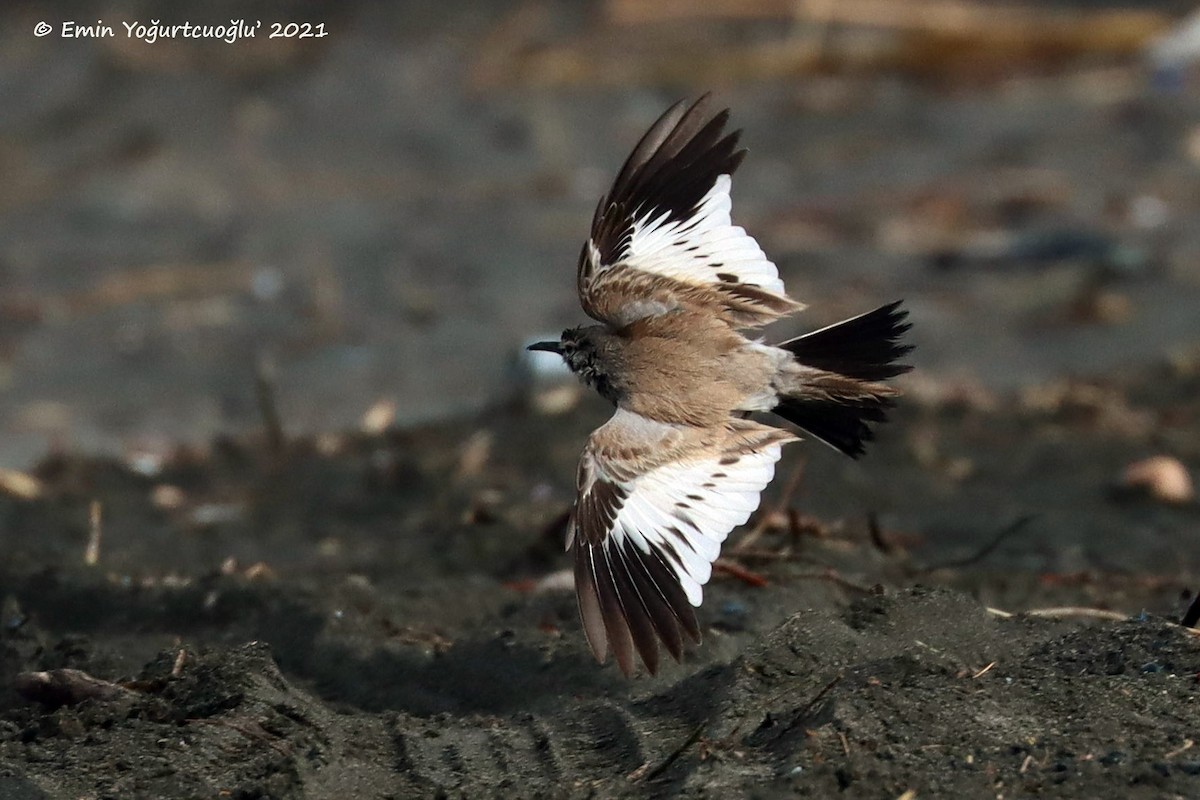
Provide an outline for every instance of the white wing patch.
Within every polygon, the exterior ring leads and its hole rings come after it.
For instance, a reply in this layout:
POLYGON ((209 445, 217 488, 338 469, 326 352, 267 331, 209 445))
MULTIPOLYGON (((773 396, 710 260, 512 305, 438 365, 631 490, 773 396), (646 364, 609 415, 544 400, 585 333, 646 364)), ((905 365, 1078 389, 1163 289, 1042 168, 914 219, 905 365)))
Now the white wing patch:
POLYGON ((628 497, 615 518, 605 547, 620 548, 628 538, 643 553, 657 552, 675 575, 692 606, 701 606, 702 588, 711 577, 712 563, 718 557, 722 544, 733 529, 745 523, 759 504, 761 492, 773 478, 776 462, 780 459, 782 443, 773 443, 758 451, 734 457, 736 461, 724 464, 717 458, 670 464, 654 469, 627 484, 628 497))
MULTIPOLYGON (((731 222, 730 175, 724 174, 718 177, 691 217, 683 221, 668 222, 668 213, 651 209, 634 221, 632 236, 620 260, 632 268, 690 283, 711 284, 726 282, 752 285, 778 295, 785 295, 785 288, 776 267, 766 256, 753 237, 731 222)), ((598 263, 598 254, 593 246, 589 255, 598 263)))

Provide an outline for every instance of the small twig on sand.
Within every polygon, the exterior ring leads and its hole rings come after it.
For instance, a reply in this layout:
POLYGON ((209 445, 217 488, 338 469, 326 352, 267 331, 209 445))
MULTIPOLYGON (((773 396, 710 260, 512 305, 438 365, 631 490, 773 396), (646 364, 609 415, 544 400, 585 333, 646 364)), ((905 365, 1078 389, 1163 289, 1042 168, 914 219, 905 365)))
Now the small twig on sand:
POLYGON ((729 556, 741 560, 792 562, 804 559, 800 554, 783 550, 770 550, 758 548, 732 548, 729 556))
POLYGON ((1194 747, 1195 743, 1193 739, 1186 739, 1181 746, 1165 754, 1162 759, 1166 760, 1171 759, 1194 747))
POLYGON ((92 500, 89 507, 89 536, 84 558, 86 566, 95 566, 99 563, 102 534, 102 503, 98 500, 92 500))
POLYGON ((805 460, 801 459, 797 463, 784 486, 778 502, 773 506, 772 510, 762 512, 756 525, 741 539, 733 550, 735 555, 740 555, 741 550, 749 548, 765 533, 772 520, 784 515, 789 507, 793 496, 797 490, 804 476, 805 460))
POLYGON ((1122 612, 1096 608, 1084 607, 1052 607, 1050 608, 1034 609, 1023 612, 1026 616, 1049 618, 1057 618, 1080 617, 1102 619, 1114 621, 1125 621, 1129 619, 1129 615, 1122 612))
MULTIPOLYGON (((821 580, 830 582, 849 590, 865 594, 875 594, 879 592, 878 586, 869 586, 855 582, 842 576, 839 572, 830 566, 820 571, 788 574, 785 578, 799 580, 821 580)), ((744 551, 735 549, 731 553, 731 557, 742 560, 793 562, 802 559, 798 554, 758 549, 753 549, 744 551)))
POLYGON ((749 570, 732 560, 720 558, 713 563, 713 570, 729 575, 742 581, 748 585, 757 588, 767 587, 769 583, 765 577, 749 570))
POLYGON ((1116 622, 1122 622, 1128 620, 1130 615, 1103 608, 1088 608, 1080 606, 1062 606, 1054 608, 1033 608, 1025 612, 1025 616, 1043 616, 1050 619, 1061 619, 1070 616, 1086 616, 1093 619, 1107 619, 1116 622))
POLYGON ((821 689, 793 718, 786 728, 789 730, 807 718, 811 712, 828 694, 834 688, 843 680, 843 675, 839 674, 821 689))
POLYGON ((187 651, 181 648, 178 652, 173 664, 173 666, 170 674, 172 678, 177 678, 181 675, 186 663, 187 651))
POLYGON ((981 677, 995 667, 998 662, 997 661, 993 661, 972 675, 972 679, 977 679, 981 677))
POLYGON ((1180 625, 1186 628, 1195 628, 1200 619, 1200 592, 1198 592, 1192 601, 1181 620, 1180 625))
POLYGON ((917 572, 924 573, 930 573, 945 569, 956 569, 969 566, 984 559, 996 549, 1008 538, 1022 529, 1036 517, 1033 515, 1024 515, 1003 528, 982 547, 973 554, 964 558, 952 560, 924 567, 917 572))
POLYGON ((1018 615, 1043 618, 1061 618, 1080 617, 1102 619, 1113 621, 1125 621, 1129 619, 1129 615, 1121 612, 1104 609, 1086 607, 1064 606, 1025 610, 1016 614, 992 607, 986 608, 989 614, 1002 618, 1010 618, 1018 615))
MULTIPOLYGON (((682 744, 673 751, 656 767, 643 775, 646 781, 653 781, 665 772, 672 765, 690 748, 700 739, 709 722, 705 721, 696 727, 682 744)), ((637 780, 643 778, 635 772, 630 776, 631 780, 637 780)))
POLYGON ((255 382, 256 396, 266 435, 268 449, 273 456, 283 452, 285 438, 277 405, 273 365, 269 358, 260 354, 255 363, 255 382))

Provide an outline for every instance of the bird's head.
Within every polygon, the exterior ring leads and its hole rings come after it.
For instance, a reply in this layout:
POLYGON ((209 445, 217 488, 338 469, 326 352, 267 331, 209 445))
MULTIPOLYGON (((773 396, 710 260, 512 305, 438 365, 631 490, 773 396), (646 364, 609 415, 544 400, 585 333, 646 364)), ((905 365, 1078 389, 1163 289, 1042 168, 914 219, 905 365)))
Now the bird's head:
POLYGON ((608 382, 601 366, 598 362, 599 326, 588 326, 568 329, 563 331, 560 340, 538 342, 528 346, 526 350, 551 352, 559 354, 572 372, 576 374, 588 384, 598 389, 602 395, 608 397, 608 382))
POLYGON ((577 327, 569 329, 563 331, 560 340, 538 342, 528 346, 526 350, 551 352, 560 355, 573 372, 580 373, 593 359, 595 350, 585 329, 577 327))

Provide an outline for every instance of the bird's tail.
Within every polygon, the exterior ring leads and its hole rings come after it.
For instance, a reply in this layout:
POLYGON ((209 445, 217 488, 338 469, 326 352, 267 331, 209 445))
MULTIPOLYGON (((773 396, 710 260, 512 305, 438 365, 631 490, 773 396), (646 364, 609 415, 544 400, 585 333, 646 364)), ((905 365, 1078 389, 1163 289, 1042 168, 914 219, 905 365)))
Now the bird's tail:
POLYGON ((898 391, 883 381, 909 371, 911 366, 895 363, 912 350, 912 346, 901 343, 902 336, 912 326, 904 321, 907 315, 898 301, 776 346, 793 354, 797 367, 795 389, 781 396, 774 412, 818 439, 854 458, 864 453, 864 444, 872 438, 870 424, 884 421, 898 391))

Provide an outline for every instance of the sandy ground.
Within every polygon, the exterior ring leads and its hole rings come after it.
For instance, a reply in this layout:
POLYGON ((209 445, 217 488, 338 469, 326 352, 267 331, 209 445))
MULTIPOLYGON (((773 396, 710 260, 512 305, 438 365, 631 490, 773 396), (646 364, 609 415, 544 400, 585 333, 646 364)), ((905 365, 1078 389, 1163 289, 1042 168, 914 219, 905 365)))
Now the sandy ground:
MULTIPOLYGON (((1155 798, 1200 796, 1200 753, 1194 744, 1200 639, 1177 624, 1200 588, 1200 508, 1194 498, 1168 503, 1121 484, 1130 463, 1161 455, 1200 477, 1199 88, 1187 75, 1166 80, 1129 53, 973 50, 965 61, 946 42, 835 30, 818 65, 787 59, 815 44, 800 24, 783 40, 776 21, 620 24, 620 5, 462 2, 430 6, 309 3, 295 12, 326 19, 337 34, 310 44, 259 42, 215 52, 198 43, 34 38, 38 20, 170 16, 167 7, 24 3, 0 14, 0 553, 0 798, 653 797, 1155 798), (580 632, 560 540, 581 445, 610 411, 597 397, 568 398, 559 414, 540 412, 512 358, 522 340, 580 322, 571 270, 596 197, 643 128, 672 100, 707 88, 730 105, 751 149, 735 190, 738 220, 756 234, 809 312, 769 333, 779 339, 902 296, 912 313, 915 372, 903 380, 908 395, 866 459, 851 462, 810 443, 789 447, 760 514, 732 538, 699 614, 706 641, 656 675, 627 680, 591 659, 580 632), (283 425, 277 439, 263 433, 263 396, 283 425)), ((1175 16, 1174 4, 1143 2, 1138 8, 1175 16)), ((275 12, 241 3, 221 16, 275 12)))
POLYGON ((554 418, 511 408, 428 428, 292 442, 274 456, 262 439, 220 441, 206 455, 183 449, 150 478, 114 461, 56 458, 39 465, 40 499, 0 501, 6 554, 0 665, 8 679, 0 711, 0 784, 10 797, 326 797, 353 792, 365 797, 460 796, 851 796, 893 798, 911 790, 924 797, 1192 797, 1200 790, 1200 758, 1192 748, 1200 639, 1176 624, 1194 590, 1197 506, 1161 504, 1114 488, 1122 457, 1168 440, 1182 443, 1194 465, 1200 436, 1200 380, 1163 366, 1125 386, 1081 384, 1057 403, 982 409, 977 403, 908 404, 862 465, 829 460, 813 446, 794 446, 769 494, 758 541, 735 539, 700 613, 706 641, 678 665, 629 681, 587 655, 570 591, 553 574, 564 567, 559 519, 569 503, 571 466, 587 429, 606 413, 600 402, 554 418), (91 500, 104 506, 99 564, 84 566, 91 500), (46 685, 59 669, 77 669, 113 685, 46 685), (1064 605, 1113 613, 1081 617, 1064 605), (969 470, 947 456, 970 452, 969 470), (931 436, 944 458, 928 460, 931 436), (1078 399, 1104 395, 1099 409, 1078 399))

